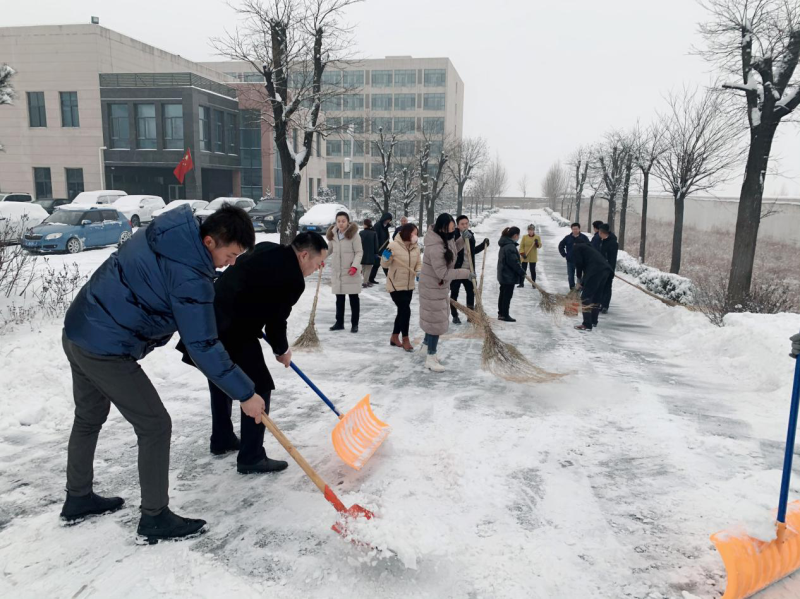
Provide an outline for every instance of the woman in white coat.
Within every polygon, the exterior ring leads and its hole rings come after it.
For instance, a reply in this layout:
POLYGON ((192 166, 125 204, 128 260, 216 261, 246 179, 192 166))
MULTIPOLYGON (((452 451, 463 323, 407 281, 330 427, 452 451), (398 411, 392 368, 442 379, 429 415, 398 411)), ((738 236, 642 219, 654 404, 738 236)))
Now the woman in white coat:
POLYGON ((360 310, 359 295, 362 289, 361 264, 363 252, 357 224, 351 222, 347 212, 339 212, 336 216, 336 223, 331 226, 326 235, 329 245, 329 259, 332 271, 331 278, 332 291, 336 296, 336 320, 330 331, 344 330, 345 295, 349 295, 349 299, 351 311, 351 332, 357 334, 360 310))

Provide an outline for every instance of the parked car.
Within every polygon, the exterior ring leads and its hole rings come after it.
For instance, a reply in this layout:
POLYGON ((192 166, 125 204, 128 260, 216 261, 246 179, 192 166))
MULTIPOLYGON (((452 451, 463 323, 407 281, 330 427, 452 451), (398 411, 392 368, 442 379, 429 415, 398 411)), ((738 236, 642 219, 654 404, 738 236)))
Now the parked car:
POLYGON ((10 193, 0 193, 0 202, 33 202, 33 197, 30 193, 18 192, 12 192, 10 193))
POLYGON ((215 212, 224 205, 231 204, 241 208, 248 212, 255 206, 255 201, 249 198, 229 197, 221 197, 215 199, 204 208, 196 211, 195 216, 202 222, 206 218, 215 212))
POLYGON ((23 236, 22 247, 28 251, 45 253, 66 252, 72 254, 79 253, 84 249, 124 243, 130 239, 132 230, 127 218, 115 208, 108 206, 79 206, 71 205, 62 207, 49 216, 40 224, 29 229, 23 236))
POLYGON ((48 215, 44 208, 32 202, 0 202, 0 245, 10 243, 16 243, 20 241, 25 231, 31 227, 39 224, 46 219, 48 215))
POLYGON ((52 214, 54 210, 63 205, 69 205, 71 200, 67 199, 59 198, 61 199, 47 199, 37 200, 33 202, 46 210, 48 214, 52 214))
POLYGON ((80 193, 73 199, 72 203, 78 205, 103 205, 112 204, 119 198, 127 195, 127 192, 116 190, 98 190, 94 191, 85 191, 80 193))
POLYGON ((349 210, 344 205, 335 203, 327 203, 325 204, 319 204, 312 206, 309 210, 299 221, 300 231, 315 231, 321 233, 325 233, 330 226, 335 223, 337 212, 345 212, 349 214, 349 210))
POLYGON ((209 202, 201 200, 193 200, 174 200, 170 202, 164 207, 153 212, 153 218, 154 218, 170 210, 177 208, 182 205, 186 204, 190 204, 193 214, 209 205, 209 202))
POLYGON ((162 198, 158 196, 146 195, 127 195, 116 200, 113 204, 114 207, 128 218, 132 227, 137 228, 143 223, 152 221, 154 211, 164 208, 165 204, 162 198))
MULTIPOLYGON (((278 232, 280 229, 282 200, 274 198, 262 198, 249 213, 256 232, 278 232)), ((304 208, 298 204, 295 211, 295 223, 298 223, 300 218, 305 214, 304 208)))

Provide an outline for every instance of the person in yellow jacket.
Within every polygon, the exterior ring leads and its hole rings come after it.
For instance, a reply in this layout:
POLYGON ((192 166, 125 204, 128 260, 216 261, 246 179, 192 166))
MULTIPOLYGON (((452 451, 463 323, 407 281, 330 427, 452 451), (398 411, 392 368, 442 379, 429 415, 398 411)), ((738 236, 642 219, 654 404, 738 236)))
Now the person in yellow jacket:
MULTIPOLYGON (((519 249, 523 271, 527 272, 528 267, 530 265, 531 279, 536 282, 536 264, 538 260, 538 249, 542 247, 541 238, 535 233, 535 224, 530 224, 527 229, 527 235, 520 238, 519 245, 519 249)), ((524 279, 517 287, 524 287, 524 279)))

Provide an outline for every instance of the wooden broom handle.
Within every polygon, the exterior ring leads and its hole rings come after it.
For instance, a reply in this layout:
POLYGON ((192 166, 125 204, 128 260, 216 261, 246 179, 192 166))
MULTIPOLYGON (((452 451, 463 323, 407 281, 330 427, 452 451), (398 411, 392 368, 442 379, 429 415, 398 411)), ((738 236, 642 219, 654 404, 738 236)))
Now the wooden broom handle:
POLYGON ((310 315, 309 322, 313 324, 315 321, 315 315, 317 307, 319 294, 321 283, 323 267, 321 266, 319 270, 319 274, 311 313, 310 315))
POLYGON ((321 492, 325 493, 327 485, 323 480, 303 457, 269 417, 266 413, 262 413, 261 419, 266 428, 267 428, 313 482, 321 492))

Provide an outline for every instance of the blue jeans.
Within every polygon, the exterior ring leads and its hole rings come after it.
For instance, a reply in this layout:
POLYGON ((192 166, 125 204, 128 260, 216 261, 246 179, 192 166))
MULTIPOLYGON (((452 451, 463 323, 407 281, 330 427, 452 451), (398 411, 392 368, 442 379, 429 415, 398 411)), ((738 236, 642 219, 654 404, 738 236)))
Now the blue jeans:
POLYGON ((430 335, 426 333, 423 342, 424 345, 427 345, 429 355, 436 355, 439 338, 439 335, 430 335))

